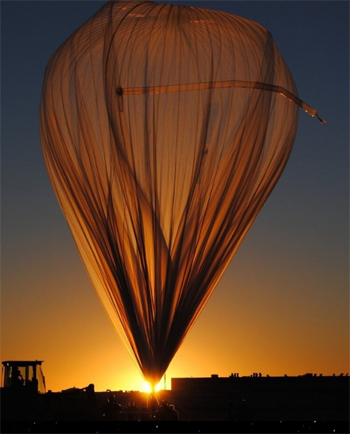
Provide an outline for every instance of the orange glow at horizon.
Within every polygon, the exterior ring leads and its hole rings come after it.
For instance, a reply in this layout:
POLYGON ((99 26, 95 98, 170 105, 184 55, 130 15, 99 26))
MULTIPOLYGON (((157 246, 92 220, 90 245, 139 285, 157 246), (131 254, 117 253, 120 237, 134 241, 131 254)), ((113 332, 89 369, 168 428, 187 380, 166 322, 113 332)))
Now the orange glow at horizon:
MULTIPOLYGON (((325 376, 349 371, 349 351, 348 304, 345 300, 339 308, 334 288, 332 297, 327 289, 330 283, 325 280, 317 280, 300 294, 297 289, 299 277, 307 282, 309 276, 297 274, 297 270, 302 269, 302 264, 283 264, 283 254, 276 264, 274 275, 268 274, 264 261, 255 265, 253 274, 245 255, 244 245, 195 325, 181 346, 166 372, 166 389, 171 389, 171 377, 208 377, 212 374, 227 376, 234 372, 239 372, 241 376, 259 372, 266 376, 300 375, 308 372, 321 373, 325 376)), ((40 303, 32 304, 30 310, 31 293, 27 290, 15 305, 6 303, 6 296, 1 298, 8 308, 2 311, 2 360, 44 360, 43 369, 46 380, 47 390, 59 391, 73 387, 82 388, 93 382, 96 391, 115 390, 142 390, 143 378, 116 334, 86 277, 78 258, 67 254, 56 266, 59 274, 55 277, 43 270, 41 276, 40 303), (60 270, 76 269, 75 273, 62 274, 60 270), (45 287, 51 287, 50 293, 46 292, 45 287)), ((38 291, 36 274, 31 275, 29 265, 27 272, 13 274, 13 288, 35 284, 38 291)), ((248 253, 254 262, 254 249, 248 253)))
MULTIPOLYGON (((212 373, 224 377, 238 371, 241 376, 259 372, 266 376, 300 375, 308 372, 321 373, 325 376, 349 372, 349 335, 348 294, 341 289, 347 287, 346 276, 335 274, 319 275, 319 267, 306 269, 302 258, 290 262, 283 243, 274 242, 275 255, 260 256, 259 243, 268 243, 255 235, 254 228, 219 284, 211 299, 178 351, 166 372, 166 389, 171 389, 171 377, 209 377, 212 373), (273 273, 269 266, 274 261, 273 273)), ((73 387, 82 388, 93 382, 96 391, 115 390, 142 390, 143 379, 141 374, 113 329, 88 279, 67 232, 71 251, 65 255, 53 250, 55 256, 50 260, 55 266, 42 268, 42 262, 29 257, 19 273, 13 270, 6 292, 2 292, 1 340, 2 360, 43 360, 43 370, 46 380, 47 390, 59 391, 73 387), (9 297, 19 289, 24 289, 13 303, 9 297), (37 297, 33 299, 33 287, 37 297)), ((274 234, 269 232, 269 242, 274 241, 274 234)))

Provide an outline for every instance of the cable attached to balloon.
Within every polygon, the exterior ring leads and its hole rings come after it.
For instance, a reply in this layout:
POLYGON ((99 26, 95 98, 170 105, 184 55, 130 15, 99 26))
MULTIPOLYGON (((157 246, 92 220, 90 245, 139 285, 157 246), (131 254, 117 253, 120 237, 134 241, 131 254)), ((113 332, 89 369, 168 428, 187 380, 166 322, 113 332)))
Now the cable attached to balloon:
MULTIPOLYGON (((266 90, 278 93, 292 102, 296 104, 312 117, 317 117, 321 124, 326 124, 326 121, 320 118, 316 110, 292 93, 283 87, 271 84, 261 82, 257 82, 234 80, 229 80, 227 81, 199 83, 195 83, 172 85, 141 87, 122 88, 120 85, 116 90, 117 95, 121 96, 126 95, 160 94, 169 93, 200 90, 215 89, 230 88, 234 87, 239 88, 245 88, 266 90)), ((123 111, 122 106, 120 111, 123 111)))

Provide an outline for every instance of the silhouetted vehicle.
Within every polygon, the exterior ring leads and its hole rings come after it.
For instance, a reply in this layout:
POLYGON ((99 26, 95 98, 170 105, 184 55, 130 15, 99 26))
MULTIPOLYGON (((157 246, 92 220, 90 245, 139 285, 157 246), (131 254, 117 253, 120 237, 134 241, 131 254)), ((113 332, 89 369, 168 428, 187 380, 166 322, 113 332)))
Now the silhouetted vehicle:
POLYGON ((41 367, 42 361, 34 360, 36 361, 6 361, 2 362, 2 378, 1 401, 1 408, 2 420, 25 420, 35 417, 41 412, 45 411, 44 397, 46 393, 45 379, 41 367))
POLYGON ((36 361, 2 361, 1 413, 2 421, 68 420, 73 420, 94 419, 96 412, 96 404, 94 386, 93 384, 81 389, 75 387, 56 393, 46 392, 45 378, 41 368, 43 361, 34 360, 36 361))
POLYGON ((41 394, 46 393, 45 379, 41 367, 43 361, 34 360, 36 361, 6 361, 2 362, 3 367, 2 378, 3 389, 20 391, 24 393, 39 393, 41 394))

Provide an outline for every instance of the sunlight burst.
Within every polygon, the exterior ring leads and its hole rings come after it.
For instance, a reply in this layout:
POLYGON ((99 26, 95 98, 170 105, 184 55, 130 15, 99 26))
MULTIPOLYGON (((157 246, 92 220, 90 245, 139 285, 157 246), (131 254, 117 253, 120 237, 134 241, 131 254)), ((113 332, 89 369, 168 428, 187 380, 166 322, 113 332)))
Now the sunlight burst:
MULTIPOLYGON (((143 384, 142 391, 147 393, 151 393, 152 391, 151 385, 146 381, 143 381, 143 384)), ((156 386, 155 391, 158 392, 161 388, 161 382, 159 382, 156 386)))

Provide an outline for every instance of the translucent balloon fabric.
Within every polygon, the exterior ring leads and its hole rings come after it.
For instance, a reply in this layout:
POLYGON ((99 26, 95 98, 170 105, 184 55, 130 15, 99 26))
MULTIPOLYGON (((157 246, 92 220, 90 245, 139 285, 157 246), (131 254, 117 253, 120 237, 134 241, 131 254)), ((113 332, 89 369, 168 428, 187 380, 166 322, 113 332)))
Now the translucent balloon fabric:
POLYGON ((191 7, 165 5, 140 1, 118 1, 107 3, 57 50, 48 62, 42 93, 40 120, 43 153, 51 181, 89 276, 110 318, 148 381, 154 384, 158 382, 209 298, 223 273, 282 173, 291 151, 296 131, 298 105, 315 117, 316 111, 298 99, 294 82, 268 31, 256 23, 225 13, 191 7))

